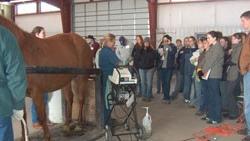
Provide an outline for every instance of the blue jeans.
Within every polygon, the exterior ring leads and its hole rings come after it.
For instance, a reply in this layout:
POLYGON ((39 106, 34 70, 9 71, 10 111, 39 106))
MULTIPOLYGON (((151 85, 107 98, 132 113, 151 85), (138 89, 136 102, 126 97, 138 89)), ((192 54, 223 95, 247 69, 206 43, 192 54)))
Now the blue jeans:
POLYGON ((209 119, 215 121, 220 122, 222 121, 221 112, 222 108, 221 104, 220 87, 220 79, 210 79, 210 77, 207 81, 206 86, 207 84, 206 88, 208 89, 206 89, 208 97, 208 115, 207 115, 209 119))
POLYGON ((184 85, 183 94, 185 99, 190 100, 191 90, 192 82, 193 80, 192 75, 185 75, 184 73, 184 85))
POLYGON ((226 87, 227 86, 226 90, 227 94, 227 98, 225 99, 227 104, 226 103, 227 107, 223 109, 226 110, 227 110, 229 114, 230 117, 237 117, 239 113, 237 103, 237 96, 239 95, 240 91, 238 91, 237 86, 240 82, 240 78, 239 78, 233 81, 226 81, 227 83, 226 87))
POLYGON ((12 126, 12 122, 11 117, 0 117, 0 141, 14 141, 13 132, 12 126))
POLYGON ((182 89, 183 85, 182 87, 183 83, 182 85, 183 81, 183 76, 178 69, 176 72, 176 81, 174 91, 173 90, 172 95, 173 97, 177 96, 181 91, 182 93, 182 91, 183 87, 182 89))
POLYGON ((169 94, 170 90, 170 86, 173 70, 174 69, 163 68, 162 67, 161 72, 162 85, 164 96, 164 98, 162 99, 166 100, 170 100, 170 96, 169 94))
POLYGON ((243 79, 244 89, 244 107, 245 105, 244 109, 246 121, 247 126, 248 130, 248 135, 250 135, 250 72, 248 72, 244 75, 243 79))
POLYGON ((205 80, 201 80, 200 85, 201 83, 201 91, 200 100, 200 104, 199 111, 205 113, 207 113, 208 109, 207 105, 208 101, 207 87, 207 83, 206 85, 207 81, 205 80))
MULTIPOLYGON (((36 107, 33 101, 31 107, 32 122, 34 125, 34 123, 38 123, 39 122, 38 119, 36 107)), ((48 98, 48 93, 47 93, 45 94, 44 95, 44 103, 47 108, 48 98)))
POLYGON ((227 111, 228 107, 228 100, 227 85, 227 81, 221 81, 220 84, 220 91, 222 99, 222 109, 223 111, 227 111))
POLYGON ((146 98, 151 98, 152 96, 152 84, 153 78, 154 68, 150 69, 139 69, 139 71, 141 79, 141 83, 142 95, 146 98))
POLYGON ((160 69, 158 69, 156 70, 157 74, 157 93, 160 93, 161 91, 161 74, 160 69))
POLYGON ((194 82, 194 86, 195 92, 194 92, 196 97, 194 98, 193 103, 198 109, 200 109, 202 96, 201 87, 202 87, 201 80, 199 80, 195 79, 194 82))

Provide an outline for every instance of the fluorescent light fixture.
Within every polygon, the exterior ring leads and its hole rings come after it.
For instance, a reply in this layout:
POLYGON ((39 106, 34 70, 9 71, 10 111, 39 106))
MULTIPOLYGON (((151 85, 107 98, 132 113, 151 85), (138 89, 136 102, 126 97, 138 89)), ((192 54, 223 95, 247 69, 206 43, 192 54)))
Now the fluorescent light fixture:
POLYGON ((0 4, 5 5, 12 5, 8 2, 0 2, 0 4))
POLYGON ((10 3, 18 3, 23 2, 34 1, 32 0, 11 0, 10 3))

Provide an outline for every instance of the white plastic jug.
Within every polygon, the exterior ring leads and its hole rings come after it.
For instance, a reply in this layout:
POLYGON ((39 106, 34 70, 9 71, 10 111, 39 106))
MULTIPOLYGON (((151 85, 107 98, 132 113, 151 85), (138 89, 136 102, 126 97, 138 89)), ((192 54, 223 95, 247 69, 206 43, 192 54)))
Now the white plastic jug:
POLYGON ((146 109, 146 114, 143 119, 142 124, 143 122, 143 128, 144 126, 146 136, 151 136, 152 134, 152 127, 151 126, 152 122, 151 115, 150 117, 148 110, 149 112, 149 107, 142 107, 146 109))

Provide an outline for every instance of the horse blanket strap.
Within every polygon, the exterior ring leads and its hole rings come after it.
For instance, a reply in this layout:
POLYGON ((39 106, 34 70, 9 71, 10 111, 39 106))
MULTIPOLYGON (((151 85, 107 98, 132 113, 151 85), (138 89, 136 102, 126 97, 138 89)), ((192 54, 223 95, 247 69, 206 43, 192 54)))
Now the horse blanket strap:
POLYGON ((79 68, 63 67, 54 67, 38 66, 30 66, 26 67, 26 73, 31 74, 78 74, 87 75, 100 74, 100 70, 98 69, 87 69, 79 68))

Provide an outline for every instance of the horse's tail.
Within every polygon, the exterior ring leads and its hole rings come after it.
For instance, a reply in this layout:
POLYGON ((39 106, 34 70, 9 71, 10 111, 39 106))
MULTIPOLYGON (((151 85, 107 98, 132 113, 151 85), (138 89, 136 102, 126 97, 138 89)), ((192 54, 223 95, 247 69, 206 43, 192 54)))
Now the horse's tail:
POLYGON ((88 68, 93 68, 93 62, 94 54, 91 50, 88 44, 85 39, 84 39, 79 35, 75 33, 71 33, 73 34, 73 41, 76 46, 80 46, 81 49, 79 50, 83 51, 80 56, 81 56, 81 61, 82 61, 85 68, 87 67, 88 68))

